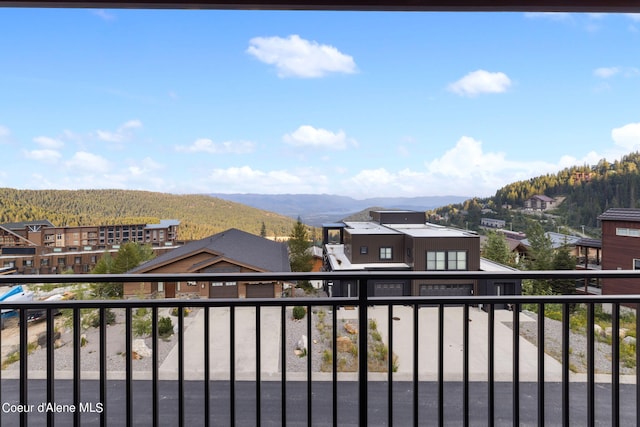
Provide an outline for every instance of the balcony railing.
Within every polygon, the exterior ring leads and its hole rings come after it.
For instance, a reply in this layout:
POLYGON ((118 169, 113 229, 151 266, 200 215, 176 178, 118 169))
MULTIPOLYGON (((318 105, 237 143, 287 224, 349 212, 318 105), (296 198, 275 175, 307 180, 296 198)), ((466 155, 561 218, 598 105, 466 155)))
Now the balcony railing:
POLYGON ((406 297, 380 298, 367 296, 367 281, 386 279, 593 279, 640 278, 636 271, 550 271, 493 273, 477 272, 434 273, 414 272, 303 273, 152 275, 74 275, 0 276, 0 284, 140 282, 235 281, 358 280, 358 298, 195 299, 93 300, 1 303, 2 310, 16 309, 17 354, 5 351, 11 338, 7 328, 3 331, 0 400, 0 425, 71 425, 379 425, 639 425, 638 365, 640 356, 633 340, 621 341, 621 322, 631 322, 637 331, 639 320, 628 312, 640 305, 640 296, 538 296, 406 297), (149 355, 143 370, 133 348, 140 307, 150 311, 149 355), (177 327, 168 351, 157 322, 168 309, 175 309, 177 327), (67 350, 55 346, 59 330, 72 335, 67 350), (601 339, 596 319, 610 320, 611 332, 601 339), (93 330, 97 339, 92 351, 84 348, 86 331, 93 330), (117 312, 123 319, 121 327, 108 326, 109 312, 117 312), (31 333, 35 327, 43 329, 39 350, 32 344, 31 333), (559 341, 551 346, 549 324, 559 325, 559 341), (303 307, 307 313, 302 320, 291 320, 293 307, 303 307), (571 361, 577 353, 585 360, 585 369, 576 368, 571 361), (41 323, 29 322, 33 310, 45 313, 41 323), (296 345, 292 330, 307 336, 306 344, 296 345), (558 312, 559 322, 534 313, 558 312), (87 326, 84 318, 95 314, 95 326, 87 326), (38 352, 44 355, 44 367, 35 362, 38 352), (606 362, 597 361, 604 345, 606 362), (584 313, 584 323, 578 322, 579 313, 584 313), (506 303, 511 310, 497 310, 506 303), (609 314, 601 315, 602 305, 609 314))

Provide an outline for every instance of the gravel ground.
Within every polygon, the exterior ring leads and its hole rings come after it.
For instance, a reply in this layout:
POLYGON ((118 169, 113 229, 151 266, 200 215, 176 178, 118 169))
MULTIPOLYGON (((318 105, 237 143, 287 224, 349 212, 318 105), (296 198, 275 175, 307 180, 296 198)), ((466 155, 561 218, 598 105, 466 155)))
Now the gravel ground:
MULTIPOLYGON (((112 325, 107 325, 107 371, 119 371, 124 372, 126 368, 125 351, 125 315, 123 309, 114 309, 113 311, 116 315, 116 322, 112 325)), ((73 334, 71 328, 66 327, 64 319, 58 317, 55 322, 61 331, 60 339, 56 343, 56 350, 54 354, 55 370, 60 371, 71 371, 73 367, 73 334)), ((99 371, 99 328, 88 327, 80 335, 86 338, 86 344, 81 347, 80 359, 82 371, 99 371)), ((30 370, 39 371, 45 371, 47 366, 47 354, 46 347, 38 347, 29 355, 28 366, 30 370)), ((178 340, 175 334, 166 339, 162 338, 158 339, 158 357, 161 364, 178 340)), ((145 371, 150 372, 152 367, 152 356, 133 360, 132 366, 134 371, 145 371)), ((7 366, 6 370, 18 370, 20 366, 19 362, 7 366)), ((169 316, 169 309, 159 310, 158 316, 169 316)), ((151 348, 151 338, 144 338, 146 346, 151 348)), ((175 326, 178 318, 170 316, 175 326)), ((139 338, 134 336, 134 340, 139 338)))
MULTIPOLYGON (((577 373, 587 373, 587 338, 585 333, 578 333, 570 331, 569 345, 570 347, 570 369, 577 373)), ((545 318, 545 329, 544 333, 545 339, 545 352, 561 362, 562 354, 562 322, 555 320, 545 318)), ((602 374, 611 373, 612 368, 611 355, 611 345, 601 341, 595 340, 594 352, 595 373, 602 374)), ((537 346, 537 322, 524 322, 520 324, 520 335, 537 346)), ((620 367, 620 373, 624 375, 635 374, 636 370, 625 366, 621 362, 620 367)), ((527 315, 537 320, 537 313, 527 312, 527 315)), ((512 328, 512 323, 505 322, 506 325, 512 328)))

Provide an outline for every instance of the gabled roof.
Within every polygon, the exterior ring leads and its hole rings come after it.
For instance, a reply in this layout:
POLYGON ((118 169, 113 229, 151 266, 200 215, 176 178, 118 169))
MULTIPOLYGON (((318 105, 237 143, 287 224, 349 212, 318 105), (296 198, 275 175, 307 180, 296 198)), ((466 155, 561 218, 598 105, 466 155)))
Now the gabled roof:
POLYGON ((640 222, 640 209, 630 208, 610 208, 603 213, 597 218, 603 221, 610 220, 617 221, 621 221, 640 222))
POLYGON ((206 252, 210 253, 212 259, 226 259, 247 266, 251 266, 263 271, 282 272, 290 271, 287 245, 273 241, 236 229, 230 229, 200 240, 193 241, 153 259, 130 271, 129 273, 144 273, 153 269, 193 255, 199 253, 206 252))
POLYGON ((529 198, 530 199, 537 199, 546 202, 552 202, 555 200, 545 195, 535 195, 529 198))

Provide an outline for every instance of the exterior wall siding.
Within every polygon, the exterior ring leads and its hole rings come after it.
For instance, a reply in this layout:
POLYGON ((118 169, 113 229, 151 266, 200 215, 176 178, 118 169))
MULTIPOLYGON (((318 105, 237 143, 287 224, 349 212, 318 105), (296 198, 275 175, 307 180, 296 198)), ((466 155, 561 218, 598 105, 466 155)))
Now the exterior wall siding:
POLYGON ((350 241, 348 252, 345 243, 345 253, 351 260, 353 264, 386 262, 393 263, 404 262, 404 236, 400 234, 370 235, 359 234, 351 235, 347 232, 349 239, 344 239, 350 241), (392 247, 392 259, 388 260, 380 260, 380 247, 392 247), (367 254, 361 254, 360 250, 363 246, 367 247, 367 254))
MULTIPOLYGON (((619 269, 626 270, 633 269, 633 259, 640 259, 640 237, 616 236, 616 228, 640 229, 640 223, 629 221, 602 221, 602 247, 607 249, 602 251, 602 270, 615 270, 619 269)), ((640 281, 637 279, 605 279, 603 282, 603 294, 635 294, 640 293, 640 281)))

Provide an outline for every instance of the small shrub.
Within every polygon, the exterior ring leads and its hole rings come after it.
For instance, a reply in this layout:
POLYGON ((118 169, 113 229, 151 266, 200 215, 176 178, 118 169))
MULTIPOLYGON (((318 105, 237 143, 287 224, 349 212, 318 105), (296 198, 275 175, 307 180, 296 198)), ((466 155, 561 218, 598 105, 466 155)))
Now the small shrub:
MULTIPOLYGON (((178 307, 176 307, 171 310, 171 315, 177 318, 180 312, 180 311, 178 307)), ((182 309, 183 316, 186 317, 188 316, 191 310, 185 307, 185 308, 182 309)))
POLYGON ((303 318, 306 314, 306 311, 304 307, 300 306, 295 306, 293 309, 293 317, 295 320, 299 320, 303 318))
POLYGON ((158 332, 160 336, 168 336, 172 334, 173 332, 173 324, 171 318, 167 316, 164 316, 159 319, 158 324, 158 332))

